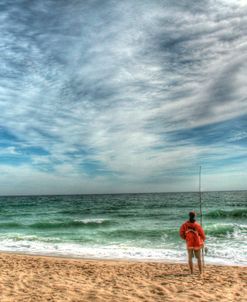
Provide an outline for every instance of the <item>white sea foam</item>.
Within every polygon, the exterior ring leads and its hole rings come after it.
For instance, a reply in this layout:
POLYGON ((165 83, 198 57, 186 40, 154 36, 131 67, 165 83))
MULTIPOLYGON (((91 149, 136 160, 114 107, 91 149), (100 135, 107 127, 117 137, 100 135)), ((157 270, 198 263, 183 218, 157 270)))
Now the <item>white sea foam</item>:
POLYGON ((98 224, 102 224, 111 220, 100 218, 93 218, 91 219, 74 219, 75 222, 80 222, 84 224, 89 224, 93 223, 98 224))
MULTIPOLYGON (((179 248, 175 249, 159 248, 149 248, 133 247, 125 245, 114 245, 102 246, 96 245, 92 246, 73 243, 61 243, 41 242, 28 238, 25 240, 3 239, 0 241, 1 251, 45 255, 72 257, 95 259, 115 259, 138 260, 166 261, 185 262, 187 261, 187 257, 185 248, 183 249, 179 248)), ((247 265, 247 259, 243 252, 237 252, 236 247, 232 247, 218 248, 217 245, 209 245, 209 251, 205 259, 207 263, 216 264, 239 265, 247 265)))

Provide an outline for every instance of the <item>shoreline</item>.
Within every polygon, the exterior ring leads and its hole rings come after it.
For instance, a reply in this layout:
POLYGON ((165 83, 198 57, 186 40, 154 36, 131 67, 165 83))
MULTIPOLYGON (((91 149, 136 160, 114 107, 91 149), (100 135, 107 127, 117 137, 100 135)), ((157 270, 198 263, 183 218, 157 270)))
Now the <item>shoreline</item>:
POLYGON ((10 253, 0 252, 0 301, 11 302, 31 301, 76 302, 104 302, 108 301, 129 302, 156 302, 170 301, 187 302, 193 299, 200 302, 223 301, 244 301, 247 294, 247 267, 231 266, 207 265, 203 276, 199 276, 196 265, 194 275, 189 274, 188 266, 184 263, 159 262, 147 261, 136 261, 105 259, 107 260, 56 257, 51 256, 10 253))
MULTIPOLYGON (((13 255, 27 256, 40 257, 60 259, 90 261, 94 261, 105 262, 103 261, 110 262, 125 262, 136 263, 134 262, 141 263, 153 263, 176 264, 187 265, 187 261, 180 260, 162 259, 163 260, 155 259, 133 258, 109 258, 85 257, 69 255, 48 254, 36 253, 23 252, 5 251, 1 251, 0 249, 0 254, 13 255)), ((208 262, 206 260, 206 265, 212 266, 233 267, 240 267, 247 268, 247 264, 239 264, 212 262, 214 263, 208 262)), ((193 261, 196 266, 196 260, 194 259, 193 261)))

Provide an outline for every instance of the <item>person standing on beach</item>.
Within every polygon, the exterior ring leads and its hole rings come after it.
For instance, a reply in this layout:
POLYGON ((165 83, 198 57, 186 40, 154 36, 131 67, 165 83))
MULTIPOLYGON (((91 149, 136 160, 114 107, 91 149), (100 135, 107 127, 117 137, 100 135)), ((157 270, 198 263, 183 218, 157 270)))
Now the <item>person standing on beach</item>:
POLYGON ((197 222, 196 223, 195 217, 196 215, 194 211, 193 211, 189 213, 189 220, 182 224, 180 228, 180 237, 185 240, 186 240, 187 249, 188 253, 188 262, 191 274, 193 274, 193 261, 192 259, 194 254, 197 259, 199 271, 201 275, 202 273, 202 249, 204 246, 204 242, 206 238, 205 235, 204 231, 201 225, 197 222))

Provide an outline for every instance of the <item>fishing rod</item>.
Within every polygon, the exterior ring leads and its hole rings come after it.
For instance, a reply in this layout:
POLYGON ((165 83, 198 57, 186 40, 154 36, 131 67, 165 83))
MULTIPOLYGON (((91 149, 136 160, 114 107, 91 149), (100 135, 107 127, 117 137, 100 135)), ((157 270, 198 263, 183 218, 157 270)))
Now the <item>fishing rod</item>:
POLYGON ((200 223, 202 227, 202 205, 201 190, 201 165, 199 168, 199 197, 200 211, 200 223))
MULTIPOLYGON (((199 168, 199 196, 200 212, 200 221, 201 227, 203 222, 202 207, 202 198, 201 194, 202 196, 201 191, 201 165, 199 168)), ((202 259, 203 267, 205 266, 204 255, 204 245, 202 248, 202 259)))

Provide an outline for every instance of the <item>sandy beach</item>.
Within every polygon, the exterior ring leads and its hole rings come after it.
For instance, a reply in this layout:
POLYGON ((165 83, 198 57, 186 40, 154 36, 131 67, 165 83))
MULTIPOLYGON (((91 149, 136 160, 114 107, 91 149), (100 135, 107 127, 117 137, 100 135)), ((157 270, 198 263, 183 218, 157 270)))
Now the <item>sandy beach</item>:
POLYGON ((247 291, 247 267, 219 266, 207 265, 203 278, 199 278, 197 270, 193 276, 189 275, 187 265, 183 264, 150 262, 113 261, 72 259, 1 253, 0 258, 0 302, 15 301, 113 301, 119 302, 124 301, 206 301, 246 301, 247 291))

